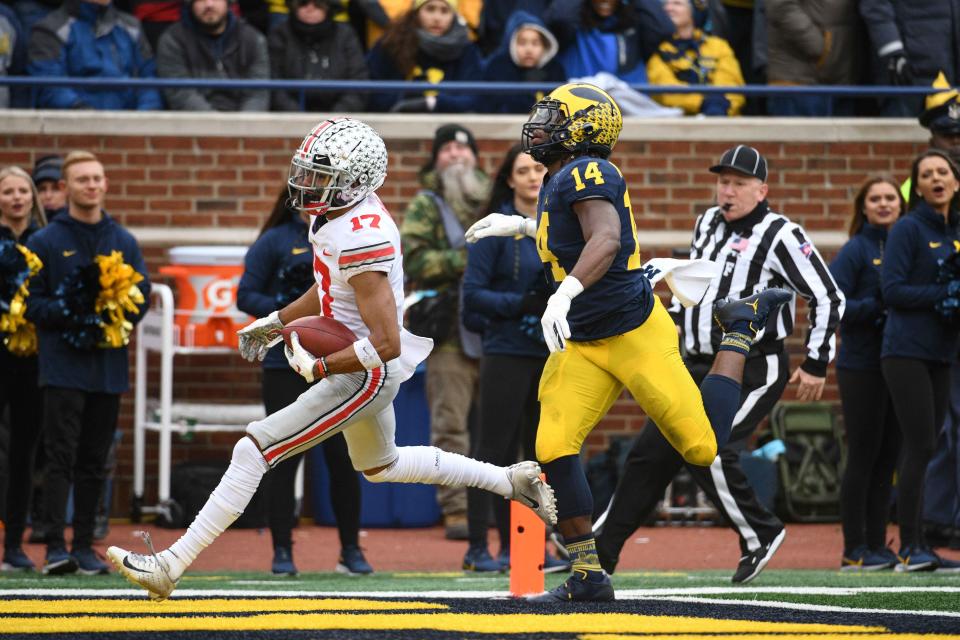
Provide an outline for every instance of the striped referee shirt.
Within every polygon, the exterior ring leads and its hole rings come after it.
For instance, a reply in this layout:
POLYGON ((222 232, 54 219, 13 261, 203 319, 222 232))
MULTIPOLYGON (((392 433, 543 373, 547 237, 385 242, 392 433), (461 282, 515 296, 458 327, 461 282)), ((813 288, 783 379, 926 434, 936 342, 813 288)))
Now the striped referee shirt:
MULTIPOLYGON (((836 333, 845 305, 845 299, 819 253, 801 227, 784 216, 770 210, 765 200, 748 215, 736 221, 726 222, 719 207, 710 208, 697 219, 690 251, 690 258, 707 258, 722 265, 722 271, 711 283, 700 305, 684 309, 674 300, 673 309, 681 313, 685 347, 689 355, 715 354, 722 334, 711 316, 713 301, 729 296, 740 299, 770 287, 781 287, 792 290, 808 301, 810 326, 806 341, 806 360, 801 367, 808 373, 822 377, 836 352, 836 333)), ((796 311, 796 297, 769 319, 754 349, 777 347, 792 333, 796 311)))

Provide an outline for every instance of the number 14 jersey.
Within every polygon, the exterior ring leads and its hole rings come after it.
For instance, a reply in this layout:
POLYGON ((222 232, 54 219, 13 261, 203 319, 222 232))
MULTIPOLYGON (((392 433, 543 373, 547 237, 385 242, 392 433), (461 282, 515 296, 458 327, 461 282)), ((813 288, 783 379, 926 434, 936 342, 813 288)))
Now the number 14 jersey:
POLYGON ((572 208, 576 202, 589 199, 601 199, 610 201, 620 220, 620 248, 606 273, 595 283, 574 299, 567 317, 571 328, 571 339, 575 341, 590 341, 625 333, 641 325, 652 310, 653 295, 650 283, 642 274, 638 240, 626 182, 618 168, 607 160, 586 156, 577 158, 565 165, 554 175, 548 176, 539 194, 538 211, 537 248, 548 280, 556 287, 576 264, 586 243, 578 217, 572 208))

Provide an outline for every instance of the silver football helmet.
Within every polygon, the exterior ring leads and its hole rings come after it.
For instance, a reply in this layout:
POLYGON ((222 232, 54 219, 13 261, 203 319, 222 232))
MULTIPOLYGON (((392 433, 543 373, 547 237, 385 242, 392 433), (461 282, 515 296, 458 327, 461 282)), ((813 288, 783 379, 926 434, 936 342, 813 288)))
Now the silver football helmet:
POLYGON ((292 158, 288 180, 288 188, 291 198, 291 206, 312 215, 322 215, 329 211, 345 208, 362 200, 381 186, 386 176, 387 154, 384 142, 376 131, 366 124, 352 118, 336 118, 322 121, 306 136, 292 158))

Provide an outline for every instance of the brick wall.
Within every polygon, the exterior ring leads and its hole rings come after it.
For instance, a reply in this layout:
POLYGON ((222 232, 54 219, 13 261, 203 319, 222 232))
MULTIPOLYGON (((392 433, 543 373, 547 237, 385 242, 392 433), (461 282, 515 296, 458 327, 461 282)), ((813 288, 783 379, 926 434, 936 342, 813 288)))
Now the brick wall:
MULTIPOLYGON (((285 181, 290 153, 315 120, 313 116, 142 114, 83 115, 48 112, 7 112, 0 120, 0 166, 16 164, 29 169, 38 156, 80 148, 95 152, 104 162, 110 183, 107 209, 141 239, 152 278, 163 281, 156 270, 166 262, 167 247, 177 244, 250 243, 285 181)), ((913 156, 925 146, 924 131, 911 121, 709 119, 705 121, 628 121, 613 158, 628 179, 642 245, 648 255, 666 255, 687 243, 695 215, 711 204, 713 176, 705 170, 731 143, 742 142, 756 145, 770 160, 770 204, 808 228, 828 260, 840 245, 855 191, 866 176, 879 172, 905 179, 913 156)), ((417 190, 417 170, 429 159, 431 131, 450 117, 433 119, 377 115, 369 120, 385 137, 390 155, 388 181, 379 193, 399 221, 407 201, 417 190)), ((177 357, 175 373, 175 397, 226 402, 257 402, 260 396, 258 368, 233 355, 177 357)), ((520 121, 511 117, 479 116, 461 119, 478 134, 482 167, 493 172, 506 148, 516 139, 520 121)), ((588 455, 604 448, 610 436, 634 433, 642 424, 643 414, 630 397, 623 397, 588 440, 588 455)), ((113 514, 127 515, 132 475, 132 393, 123 402, 124 444, 120 453, 113 514)), ((226 459, 236 436, 199 434, 187 441, 175 436, 174 460, 226 459)), ((155 498, 156 464, 148 464, 147 503, 155 498)), ((796 366, 801 358, 802 342, 797 338, 788 342, 796 366)), ((836 402, 835 378, 831 369, 826 398, 836 402)), ((152 355, 149 379, 156 385, 158 359, 152 355)), ((155 454, 155 436, 149 435, 147 451, 155 454)), ((802 336, 806 323, 799 321, 797 334, 802 336)))

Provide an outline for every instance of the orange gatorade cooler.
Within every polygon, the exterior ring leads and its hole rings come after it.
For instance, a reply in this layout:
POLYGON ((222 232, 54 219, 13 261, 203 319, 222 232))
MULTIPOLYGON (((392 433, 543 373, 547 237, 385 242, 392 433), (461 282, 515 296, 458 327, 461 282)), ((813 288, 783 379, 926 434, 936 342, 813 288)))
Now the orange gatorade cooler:
POLYGON ((243 270, 243 262, 247 246, 187 246, 170 248, 169 253, 170 265, 161 267, 159 272, 174 279, 177 293, 177 303, 174 315, 174 343, 180 346, 193 347, 217 346, 236 347, 238 342, 236 332, 250 321, 249 317, 236 308, 237 289, 243 270))

